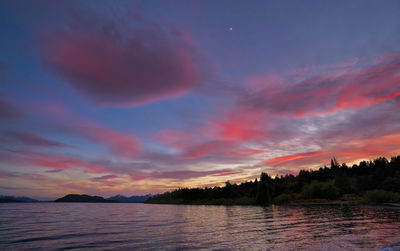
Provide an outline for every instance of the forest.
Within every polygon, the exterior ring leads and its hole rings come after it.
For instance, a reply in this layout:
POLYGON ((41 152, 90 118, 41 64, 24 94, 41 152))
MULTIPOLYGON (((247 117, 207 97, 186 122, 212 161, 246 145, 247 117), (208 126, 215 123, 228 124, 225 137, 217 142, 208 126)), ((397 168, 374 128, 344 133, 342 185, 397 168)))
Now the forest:
POLYGON ((260 178, 253 181, 248 181, 237 184, 232 184, 228 181, 222 186, 199 188, 182 188, 153 197, 149 198, 145 203, 172 204, 201 204, 224 205, 260 205, 314 202, 319 203, 335 201, 342 201, 361 203, 393 203, 400 202, 400 155, 389 159, 382 157, 369 161, 362 161, 349 167, 345 163, 339 164, 335 158, 331 159, 329 167, 325 166, 315 170, 301 170, 296 176, 292 175, 278 176, 273 178, 266 173, 261 173, 260 178))

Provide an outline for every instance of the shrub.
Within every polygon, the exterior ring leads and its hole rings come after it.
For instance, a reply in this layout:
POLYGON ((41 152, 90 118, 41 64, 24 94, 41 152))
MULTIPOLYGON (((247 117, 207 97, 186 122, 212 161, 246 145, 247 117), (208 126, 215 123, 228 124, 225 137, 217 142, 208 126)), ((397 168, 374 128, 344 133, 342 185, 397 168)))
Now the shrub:
POLYGON ((336 199, 340 196, 340 193, 338 188, 331 182, 312 182, 311 184, 307 184, 303 186, 302 193, 303 193, 303 197, 307 199, 315 198, 336 199))
POLYGON ((352 188, 350 183, 346 175, 342 174, 337 174, 334 180, 334 184, 339 190, 341 194, 350 193, 352 192, 352 188))
POLYGON ((396 192, 400 192, 400 177, 388 177, 384 180, 383 184, 383 188, 386 190, 396 192))
POLYGON ((336 199, 340 196, 340 192, 339 190, 334 184, 330 183, 325 183, 322 188, 323 198, 330 199, 336 199))
POLYGON ((379 189, 377 190, 373 190, 367 191, 364 197, 363 202, 368 203, 385 203, 396 202, 400 201, 400 194, 379 189))
POLYGON ((294 199, 292 195, 290 194, 283 193, 285 194, 281 194, 273 199, 273 204, 277 204, 279 205, 283 204, 287 204, 293 201, 294 199))

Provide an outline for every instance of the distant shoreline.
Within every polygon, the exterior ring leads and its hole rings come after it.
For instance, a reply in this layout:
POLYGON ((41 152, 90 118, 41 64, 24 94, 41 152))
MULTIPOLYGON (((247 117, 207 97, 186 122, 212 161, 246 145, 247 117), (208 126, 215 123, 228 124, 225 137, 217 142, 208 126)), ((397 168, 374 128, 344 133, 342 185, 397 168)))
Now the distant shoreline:
POLYGON ((120 202, 116 201, 98 202, 88 202, 84 201, 76 202, 66 202, 44 201, 35 201, 31 202, 19 201, 2 201, 0 204, 7 204, 11 203, 24 204, 49 203, 54 203, 61 204, 65 203, 69 204, 78 203, 88 203, 93 204, 97 203, 99 204, 103 203, 108 204, 138 204, 161 205, 179 205, 202 206, 255 206, 260 207, 283 206, 341 206, 383 206, 396 207, 400 207, 400 203, 364 203, 349 201, 342 201, 320 202, 295 202, 287 204, 271 204, 267 205, 247 204, 248 205, 240 204, 211 204, 189 203, 158 203, 136 202, 120 202))

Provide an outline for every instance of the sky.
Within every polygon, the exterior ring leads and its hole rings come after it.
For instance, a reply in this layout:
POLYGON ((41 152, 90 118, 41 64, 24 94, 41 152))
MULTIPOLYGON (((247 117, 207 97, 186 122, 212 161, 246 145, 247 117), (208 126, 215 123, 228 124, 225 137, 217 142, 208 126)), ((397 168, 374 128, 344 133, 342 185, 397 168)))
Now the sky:
POLYGON ((348 164, 383 156, 389 158, 400 153, 400 1, 254 1, 73 1, 39 1, 1 0, 0 8, 0 194, 51 199, 70 193, 83 193, 108 197, 117 194, 130 196, 169 191, 181 187, 219 186, 228 180, 233 183, 254 179, 263 171, 272 176, 298 173, 302 169, 318 168, 329 164, 331 157, 348 164))

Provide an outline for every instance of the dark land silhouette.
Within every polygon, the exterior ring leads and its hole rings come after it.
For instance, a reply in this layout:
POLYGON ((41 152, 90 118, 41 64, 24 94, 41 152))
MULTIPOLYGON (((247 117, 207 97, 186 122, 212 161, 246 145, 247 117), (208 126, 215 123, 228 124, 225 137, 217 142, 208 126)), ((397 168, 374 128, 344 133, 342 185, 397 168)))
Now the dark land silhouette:
POLYGON ((107 198, 107 200, 116 201, 116 202, 133 203, 142 203, 146 201, 146 200, 154 195, 151 194, 146 194, 148 195, 139 196, 135 196, 127 197, 122 195, 118 195, 107 198))
POLYGON ((232 204, 253 205, 284 204, 296 202, 330 202, 334 200, 362 203, 393 203, 400 202, 400 155, 396 157, 392 157, 390 161, 383 157, 378 158, 372 161, 361 161, 358 165, 348 166, 344 163, 340 165, 334 158, 331 161, 330 167, 325 166, 315 170, 301 170, 297 176, 290 175, 271 177, 266 173, 262 173, 259 179, 238 184, 231 184, 228 180, 224 186, 209 188, 181 188, 171 192, 168 192, 149 198, 146 203, 185 204, 222 204, 227 205, 232 204))
POLYGON ((0 203, 11 202, 37 202, 39 201, 28 197, 24 197, 8 196, 0 195, 0 203))
POLYGON ((57 202, 113 202, 115 201, 106 200, 105 198, 98 196, 91 196, 84 194, 81 195, 77 194, 70 194, 56 200, 54 201, 57 202))
POLYGON ((124 203, 142 203, 152 196, 153 195, 149 194, 141 196, 134 196, 128 197, 121 195, 117 195, 106 199, 100 196, 92 196, 84 194, 80 195, 81 194, 70 194, 56 200, 54 201, 57 202, 100 202, 105 203, 103 202, 124 203))

